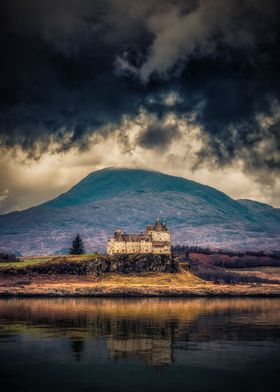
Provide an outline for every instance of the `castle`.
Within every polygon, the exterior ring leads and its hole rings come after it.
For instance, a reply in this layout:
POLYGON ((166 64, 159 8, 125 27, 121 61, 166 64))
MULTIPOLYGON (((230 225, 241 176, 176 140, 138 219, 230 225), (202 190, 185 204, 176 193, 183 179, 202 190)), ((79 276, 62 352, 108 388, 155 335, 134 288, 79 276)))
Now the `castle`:
POLYGON ((120 230, 116 230, 113 238, 108 241, 108 255, 121 254, 170 254, 171 252, 171 238, 169 230, 167 229, 166 222, 161 223, 158 219, 155 224, 148 224, 145 233, 135 234, 128 234, 124 233, 120 230))

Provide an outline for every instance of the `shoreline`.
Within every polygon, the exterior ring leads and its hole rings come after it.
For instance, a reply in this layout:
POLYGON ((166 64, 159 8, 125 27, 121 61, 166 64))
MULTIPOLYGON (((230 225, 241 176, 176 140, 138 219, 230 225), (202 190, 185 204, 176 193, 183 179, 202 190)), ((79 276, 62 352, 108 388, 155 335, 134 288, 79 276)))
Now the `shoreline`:
POLYGON ((177 293, 175 291, 155 292, 143 293, 135 291, 119 291, 105 292, 91 291, 80 293, 67 292, 63 291, 59 292, 39 293, 24 292, 18 293, 6 291, 8 292, 0 292, 0 298, 280 298, 280 292, 275 291, 267 292, 252 292, 248 291, 244 292, 206 292, 205 293, 184 291, 177 293))
POLYGON ((181 269, 179 272, 156 272, 132 273, 126 274, 110 272, 99 274, 78 275, 49 273, 45 274, 34 273, 22 275, 0 276, 0 297, 116 297, 224 297, 280 297, 280 285, 273 283, 238 283, 234 284, 224 283, 219 283, 203 280, 188 270, 181 269))
POLYGON ((117 285, 111 286, 100 284, 83 284, 79 283, 75 284, 50 284, 46 283, 40 287, 36 285, 28 285, 5 287, 0 287, 0 298, 15 297, 178 297, 261 297, 280 297, 280 286, 269 284, 258 285, 238 284, 234 285, 222 284, 215 284, 209 283, 193 286, 183 286, 179 287, 171 286, 166 287, 158 286, 151 286, 147 285, 143 286, 126 287, 122 285, 117 285))

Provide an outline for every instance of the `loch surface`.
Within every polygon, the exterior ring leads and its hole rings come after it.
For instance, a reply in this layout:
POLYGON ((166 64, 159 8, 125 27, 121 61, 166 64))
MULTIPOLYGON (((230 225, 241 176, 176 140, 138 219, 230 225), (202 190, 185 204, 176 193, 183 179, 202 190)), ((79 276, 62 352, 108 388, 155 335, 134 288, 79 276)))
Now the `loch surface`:
POLYGON ((0 373, 1 391, 8 392, 58 391, 62 392, 83 391, 125 391, 129 392, 148 391, 216 391, 255 391, 279 391, 280 357, 280 299, 239 299, 235 298, 231 299, 119 299, 86 298, 28 299, 13 298, 0 300, 0 373))

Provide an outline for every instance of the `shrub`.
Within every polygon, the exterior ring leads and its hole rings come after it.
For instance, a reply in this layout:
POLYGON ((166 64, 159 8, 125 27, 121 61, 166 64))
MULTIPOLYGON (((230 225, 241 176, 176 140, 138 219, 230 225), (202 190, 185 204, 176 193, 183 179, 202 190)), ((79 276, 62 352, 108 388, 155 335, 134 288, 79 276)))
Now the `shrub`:
POLYGON ((72 243, 72 247, 69 250, 69 254, 72 255, 78 255, 85 254, 85 250, 84 247, 83 242, 79 234, 78 233, 72 243))
POLYGON ((16 255, 16 254, 9 250, 0 249, 0 262, 10 262, 19 261, 19 259, 16 255))

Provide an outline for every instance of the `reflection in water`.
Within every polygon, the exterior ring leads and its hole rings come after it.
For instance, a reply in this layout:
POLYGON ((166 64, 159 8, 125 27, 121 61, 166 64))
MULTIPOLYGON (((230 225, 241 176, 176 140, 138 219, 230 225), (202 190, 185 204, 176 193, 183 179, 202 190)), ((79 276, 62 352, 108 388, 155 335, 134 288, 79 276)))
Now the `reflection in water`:
POLYGON ((71 347, 74 354, 74 356, 77 360, 78 361, 80 360, 82 352, 84 348, 84 341, 85 340, 81 339, 70 338, 71 343, 71 347))
POLYGON ((20 391, 29 391, 38 388, 43 392, 59 386, 60 390, 118 390, 145 389, 162 390, 207 390, 212 391, 241 389, 247 390, 273 390, 273 383, 279 370, 278 359, 280 352, 280 340, 279 299, 273 299, 13 299, 1 299, 0 304, 0 367, 9 392, 19 390, 19 385, 15 379, 10 378, 13 371, 20 372, 23 378, 20 391), (39 376, 43 372, 48 375, 43 384, 39 376), (261 373, 263 381, 258 380, 261 373), (157 368, 162 370, 159 374, 157 368))

